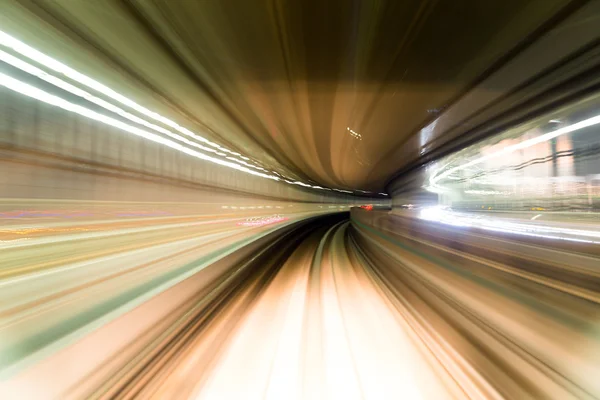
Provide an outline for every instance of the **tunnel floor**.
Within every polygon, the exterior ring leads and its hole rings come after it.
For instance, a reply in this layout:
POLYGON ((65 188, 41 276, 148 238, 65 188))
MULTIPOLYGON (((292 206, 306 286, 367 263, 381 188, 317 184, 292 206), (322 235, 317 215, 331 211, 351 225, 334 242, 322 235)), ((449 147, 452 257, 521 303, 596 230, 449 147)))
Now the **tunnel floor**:
POLYGON ((0 291, 2 391, 12 398, 305 399, 596 398, 599 392, 600 348, 598 341, 598 256, 591 247, 515 237, 428 222, 386 212, 357 210, 347 213, 268 219, 260 223, 240 217, 205 218, 197 215, 141 216, 130 219, 71 220, 36 226, 16 219, 2 231, 4 265, 0 291))

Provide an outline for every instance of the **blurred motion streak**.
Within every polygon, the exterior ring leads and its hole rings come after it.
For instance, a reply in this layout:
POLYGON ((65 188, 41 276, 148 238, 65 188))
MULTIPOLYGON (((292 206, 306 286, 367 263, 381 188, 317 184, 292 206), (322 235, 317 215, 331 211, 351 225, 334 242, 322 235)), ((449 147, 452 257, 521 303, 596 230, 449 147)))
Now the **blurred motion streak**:
POLYGON ((179 0, 2 0, 0 16, 0 400, 202 399, 291 400, 600 399, 600 0, 376 0, 191 1, 179 0))

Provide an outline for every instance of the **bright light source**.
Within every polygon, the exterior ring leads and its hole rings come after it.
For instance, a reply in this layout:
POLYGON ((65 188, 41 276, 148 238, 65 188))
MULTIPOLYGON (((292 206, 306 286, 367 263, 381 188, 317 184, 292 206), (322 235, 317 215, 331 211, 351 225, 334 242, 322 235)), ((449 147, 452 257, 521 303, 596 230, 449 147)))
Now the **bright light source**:
POLYGON ((441 219, 443 215, 444 217, 444 210, 442 210, 441 206, 429 206, 431 207, 426 207, 421 210, 419 214, 420 218, 427 220, 438 221, 442 220, 441 219))
POLYGON ((521 150, 550 140, 562 135, 589 127, 600 123, 600 114, 577 123, 566 126, 556 130, 531 139, 525 140, 514 145, 508 146, 497 152, 482 156, 464 164, 446 170, 437 175, 437 172, 431 176, 429 190, 433 191, 443 189, 437 185, 439 181, 458 171, 462 170, 489 160, 510 154, 518 150, 521 150))
MULTIPOLYGON (((80 88, 10 54, 0 50, 0 60, 49 83, 95 104, 128 120, 176 140, 172 141, 156 134, 136 127, 70 102, 3 74, 0 78, 2 85, 14 91, 103 123, 204 160, 262 177, 274 180, 281 180, 277 176, 252 171, 250 168, 268 172, 259 163, 247 157, 219 145, 197 134, 169 119, 144 107, 116 91, 37 50, 0 30, 0 44, 29 59, 77 83, 95 91, 149 118, 173 129, 184 136, 179 135, 159 125, 150 122, 80 88), (233 163, 210 156, 185 146, 177 142, 226 158, 233 163), (204 146, 194 141, 198 141, 212 147, 204 146), (227 153, 240 158, 228 156, 227 153)), ((322 190, 333 190, 343 193, 352 193, 352 191, 315 186, 298 181, 283 180, 287 183, 322 190)), ((359 133, 347 127, 347 129, 354 138, 363 140, 359 133)), ((372 192, 360 191, 367 194, 372 192)))
POLYGON ((465 190, 464 193, 468 194, 489 195, 509 195, 514 193, 507 191, 486 190, 465 190))
POLYGON ((7 75, 0 73, 0 85, 14 91, 52 105, 114 127, 121 130, 166 146, 200 159, 208 161, 255 175, 274 180, 279 180, 279 178, 250 170, 233 163, 227 162, 204 154, 158 135, 127 124, 118 120, 108 117, 86 108, 69 102, 59 97, 50 94, 30 85, 26 84, 7 75))
MULTIPOLYGON (((452 211, 442 206, 425 207, 419 215, 421 219, 432 221, 454 226, 471 227, 491 231, 509 233, 533 237, 562 240, 594 244, 600 244, 600 232, 598 231, 565 228, 545 225, 535 225, 501 220, 500 218, 487 215, 477 215, 452 211)), ((538 216, 531 219, 537 219, 538 216)))
POLYGON ((173 121, 138 104, 97 81, 44 54, 2 31, 0 31, 0 44, 10 48, 22 55, 56 72, 60 73, 73 80, 99 92, 114 100, 135 110, 146 116, 151 118, 175 129, 181 133, 203 142, 211 146, 231 152, 201 136, 197 135, 173 121))

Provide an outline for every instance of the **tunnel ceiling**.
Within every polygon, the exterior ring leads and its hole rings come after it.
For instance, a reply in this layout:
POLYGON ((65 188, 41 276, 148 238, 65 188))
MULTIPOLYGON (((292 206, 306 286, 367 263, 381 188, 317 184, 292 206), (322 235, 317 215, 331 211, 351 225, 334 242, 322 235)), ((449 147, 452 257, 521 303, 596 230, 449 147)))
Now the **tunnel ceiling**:
POLYGON ((46 42, 47 54, 59 53, 69 64, 85 66, 92 76, 126 92, 132 81, 148 89, 156 100, 208 131, 212 137, 276 170, 291 171, 297 176, 327 186, 381 191, 386 180, 397 170, 418 158, 421 148, 405 148, 408 139, 436 117, 503 56, 570 2, 563 0, 512 0, 492 1, 470 0, 308 1, 208 0, 200 1, 164 0, 92 1, 88 0, 14 2, 10 23, 24 27, 39 27, 30 37, 40 42, 39 31, 49 32, 98 57, 102 64, 90 63, 80 52, 46 42))

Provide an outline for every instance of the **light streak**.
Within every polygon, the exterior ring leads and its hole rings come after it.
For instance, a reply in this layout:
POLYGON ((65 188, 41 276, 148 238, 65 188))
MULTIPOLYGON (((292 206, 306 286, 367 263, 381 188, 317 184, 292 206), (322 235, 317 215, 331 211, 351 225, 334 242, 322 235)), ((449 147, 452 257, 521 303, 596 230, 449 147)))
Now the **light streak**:
POLYGON ((515 222, 503 221, 497 218, 453 211, 443 206, 425 207, 418 216, 422 219, 454 226, 477 228, 497 232, 509 233, 533 237, 577 242, 593 244, 600 244, 600 231, 566 228, 544 225, 533 225, 515 222))
MULTIPOLYGON (((208 152, 215 153, 222 156, 227 155, 212 148, 201 145, 186 138, 176 134, 164 128, 149 122, 132 114, 81 89, 49 74, 42 70, 15 57, 1 50, 0 51, 0 60, 36 77, 77 96, 85 99, 107 110, 115 113, 129 120, 161 133, 192 146, 208 152)), ((232 158, 228 158, 235 161, 254 168, 259 168, 254 166, 232 158)))
MULTIPOLYGON (((93 95, 50 74, 5 52, 0 50, 0 60, 66 91, 85 99, 107 110, 115 113, 129 120, 161 133, 179 141, 207 152, 211 152, 248 167, 266 171, 265 169, 251 164, 233 157, 228 157, 226 153, 218 151, 213 148, 204 146, 197 143, 155 124, 151 123, 93 95)), ((224 150, 220 146, 218 150, 224 150)), ((244 158, 249 160, 249 158, 245 157, 244 158)))
POLYGON ((274 180, 279 180, 278 177, 268 175, 257 172, 230 162, 225 161, 212 157, 189 148, 171 140, 120 121, 75 104, 69 102, 57 96, 52 95, 40 89, 22 82, 7 75, 0 73, 0 85, 14 91, 43 102, 103 123, 151 141, 161 144, 199 159, 208 161, 244 172, 274 180))
POLYGON ((464 193, 469 194, 489 195, 508 195, 512 194, 512 192, 506 191, 484 190, 465 190, 464 193))
POLYGON ((116 101, 133 109, 144 115, 162 123, 175 129, 181 133, 228 153, 232 152, 209 140, 192 132, 173 121, 138 104, 132 100, 118 93, 110 88, 91 78, 50 57, 2 31, 0 31, 0 44, 1 44, 34 61, 77 82, 97 91, 116 101))
POLYGON ((565 134, 586 128, 600 123, 600 114, 584 120, 547 133, 531 139, 525 140, 514 145, 508 146, 499 151, 483 156, 477 158, 468 162, 446 170, 437 175, 438 170, 429 179, 432 191, 442 189, 436 184, 441 180, 456 172, 484 162, 493 159, 510 154, 518 150, 520 150, 548 141, 565 134))
POLYGON ((347 131, 349 131, 351 136, 356 139, 358 140, 362 140, 362 136, 357 132, 348 127, 347 126, 347 131))
MULTIPOLYGON (((186 144, 217 155, 244 166, 262 171, 268 172, 265 168, 251 164, 245 161, 257 162, 237 152, 232 151, 197 134, 169 119, 144 107, 132 100, 99 82, 47 55, 4 32, 0 30, 0 44, 37 63, 78 83, 96 91, 119 103, 171 128, 184 135, 214 148, 207 147, 172 132, 162 127, 147 121, 87 92, 20 59, 0 50, 0 60, 47 82, 119 115, 129 120, 161 133, 186 144), (227 155, 237 156, 243 160, 227 155)), ((10 77, 2 74, 2 85, 17 92, 47 103, 115 127, 125 131, 207 161, 265 178, 280 181, 280 177, 256 172, 193 150, 149 132, 140 129, 74 104, 10 77)), ((327 190, 331 189, 307 184, 303 182, 283 180, 288 183, 314 189, 327 190)), ((342 193, 353 193, 352 191, 332 189, 342 193)))

